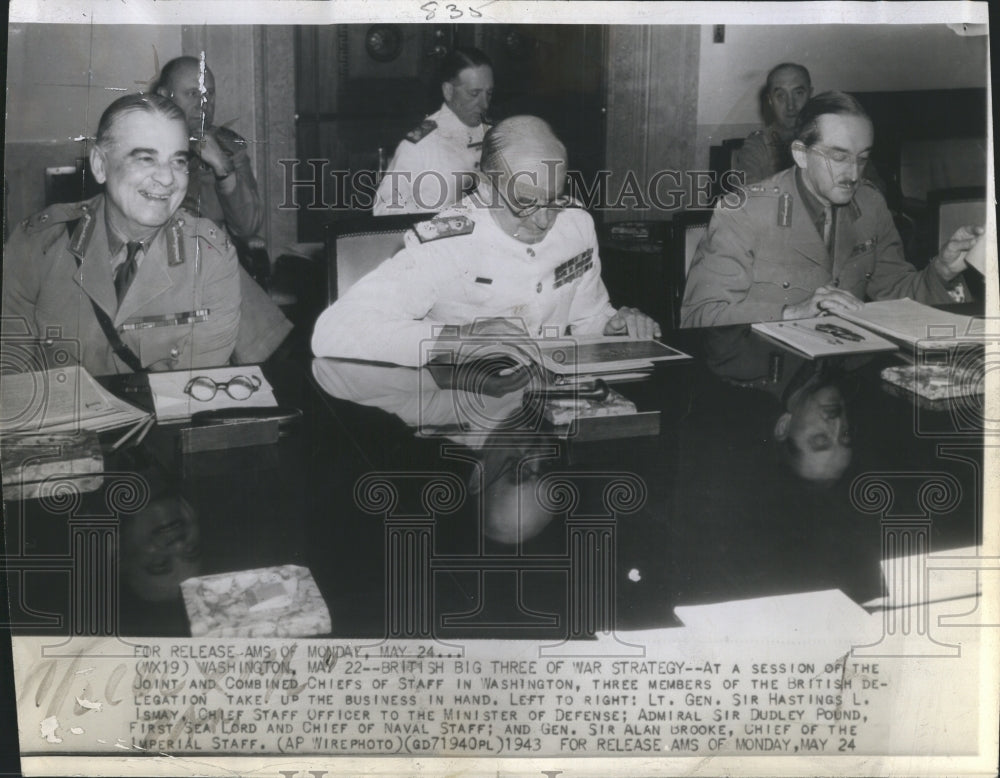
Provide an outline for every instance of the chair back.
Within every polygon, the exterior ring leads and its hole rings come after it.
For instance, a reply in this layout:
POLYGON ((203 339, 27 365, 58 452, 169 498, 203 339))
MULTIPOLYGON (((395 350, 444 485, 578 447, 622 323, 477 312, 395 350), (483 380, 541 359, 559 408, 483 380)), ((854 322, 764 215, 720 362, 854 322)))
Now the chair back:
POLYGON ((669 260, 670 293, 672 301, 673 327, 678 328, 680 324, 680 312, 684 294, 686 280, 698 246, 705 235, 712 215, 711 210, 694 210, 681 212, 675 215, 672 222, 672 233, 669 260))
POLYGON ((326 227, 327 287, 327 305, 332 304, 360 279, 404 247, 404 234, 416 223, 431 218, 434 214, 408 214, 399 216, 379 217, 366 216, 362 218, 329 223, 326 227))
POLYGON ((902 198, 927 202, 931 190, 985 186, 986 141, 982 138, 949 138, 940 140, 903 141, 900 150, 899 179, 902 198))
POLYGON ((933 246, 938 249, 949 239, 960 226, 971 224, 985 226, 987 214, 986 207, 985 189, 976 186, 932 191, 928 195, 928 202, 935 216, 936 241, 933 246))

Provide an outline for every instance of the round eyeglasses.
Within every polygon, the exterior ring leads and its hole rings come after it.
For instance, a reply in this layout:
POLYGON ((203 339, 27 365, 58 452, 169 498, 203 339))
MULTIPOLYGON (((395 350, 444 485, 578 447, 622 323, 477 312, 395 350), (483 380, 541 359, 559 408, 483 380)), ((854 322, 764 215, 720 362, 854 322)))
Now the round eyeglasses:
POLYGON ((231 398, 239 401, 247 399, 261 387, 261 380, 256 376, 238 375, 223 383, 218 382, 207 376, 197 376, 191 379, 185 387, 184 392, 196 400, 204 402, 211 401, 216 395, 218 391, 222 390, 231 398))

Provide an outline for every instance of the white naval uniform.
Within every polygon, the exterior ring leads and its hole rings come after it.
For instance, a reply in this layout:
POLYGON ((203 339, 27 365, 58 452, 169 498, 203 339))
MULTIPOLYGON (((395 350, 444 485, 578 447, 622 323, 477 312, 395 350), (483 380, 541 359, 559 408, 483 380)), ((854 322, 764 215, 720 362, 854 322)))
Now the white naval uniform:
POLYGON ((520 320, 531 336, 564 335, 568 326, 573 334, 601 334, 608 320, 615 314, 603 282, 593 221, 585 210, 573 208, 560 212, 542 242, 527 245, 502 231, 486 208, 469 197, 432 220, 417 226, 428 236, 423 243, 413 230, 406 234, 406 247, 352 286, 345 295, 319 317, 311 341, 315 356, 375 360, 416 367, 426 361, 429 344, 438 336, 442 324, 463 325, 479 319, 495 317, 520 320))
POLYGON ((400 143, 377 190, 373 211, 374 216, 440 211, 458 202, 462 196, 462 172, 470 183, 479 169, 482 142, 488 126, 483 124, 473 127, 465 126, 446 104, 432 114, 400 143))

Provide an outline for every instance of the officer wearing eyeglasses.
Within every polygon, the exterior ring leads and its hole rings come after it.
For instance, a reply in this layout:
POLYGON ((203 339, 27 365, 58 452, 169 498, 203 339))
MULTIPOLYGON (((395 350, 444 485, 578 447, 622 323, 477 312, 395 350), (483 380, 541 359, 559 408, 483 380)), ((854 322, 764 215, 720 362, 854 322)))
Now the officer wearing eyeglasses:
MULTIPOLYGON (((657 323, 631 307, 615 310, 603 283, 594 226, 590 216, 565 196, 567 151, 548 125, 537 117, 517 116, 498 123, 485 137, 478 190, 435 218, 417 225, 406 237, 406 247, 360 281, 318 319, 311 345, 316 356, 368 359, 413 366, 420 365, 427 350, 420 347, 441 335, 539 336, 549 334, 603 334, 647 338, 660 334, 657 323)), ((509 377, 511 391, 525 380, 515 371, 509 377)))
POLYGON ((723 201, 717 206, 707 233, 695 253, 688 276, 682 309, 682 326, 694 327, 800 318, 858 309, 864 299, 881 300, 907 297, 930 304, 962 301, 966 293, 960 277, 968 251, 983 233, 982 226, 961 226, 926 268, 918 272, 906 259, 890 213, 878 189, 860 176, 873 146, 873 124, 861 106, 849 94, 827 91, 811 99, 803 109, 791 152, 796 165, 747 189, 745 202, 723 201))

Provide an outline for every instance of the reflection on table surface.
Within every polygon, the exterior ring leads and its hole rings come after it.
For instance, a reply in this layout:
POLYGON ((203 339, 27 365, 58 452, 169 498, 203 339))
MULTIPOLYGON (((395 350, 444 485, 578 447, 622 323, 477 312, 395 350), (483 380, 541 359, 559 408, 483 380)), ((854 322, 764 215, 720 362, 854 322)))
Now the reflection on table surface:
POLYGON ((883 593, 880 563, 891 532, 935 550, 975 545, 981 532, 982 451, 981 398, 966 398, 964 406, 932 411, 884 389, 878 371, 898 361, 892 354, 811 363, 738 327, 674 332, 665 339, 695 359, 659 365, 648 379, 615 386, 642 410, 660 411, 659 434, 584 442, 556 435, 522 402, 526 389, 498 398, 447 388, 430 370, 334 360, 284 365, 289 376, 270 376, 280 402, 302 407, 305 420, 273 445, 182 456, 171 455, 169 429, 108 460, 104 489, 93 493, 7 504, 7 545, 15 554, 10 578, 15 628, 27 632, 115 632, 146 635, 186 635, 189 627, 177 583, 190 576, 291 564, 309 568, 330 610, 334 637, 400 636, 554 638, 583 637, 602 631, 677 625, 673 606, 836 588, 861 603, 883 593), (81 599, 79 587, 118 592, 115 602, 81 599))

